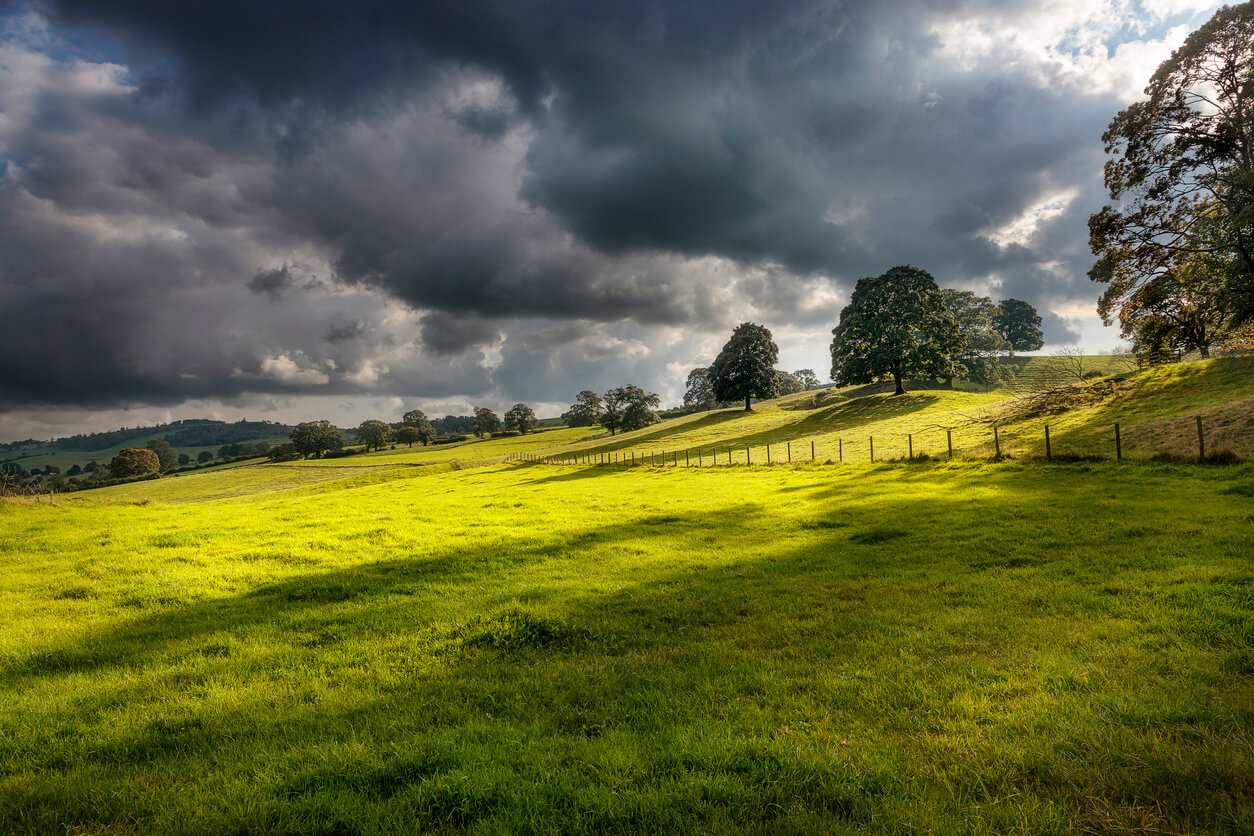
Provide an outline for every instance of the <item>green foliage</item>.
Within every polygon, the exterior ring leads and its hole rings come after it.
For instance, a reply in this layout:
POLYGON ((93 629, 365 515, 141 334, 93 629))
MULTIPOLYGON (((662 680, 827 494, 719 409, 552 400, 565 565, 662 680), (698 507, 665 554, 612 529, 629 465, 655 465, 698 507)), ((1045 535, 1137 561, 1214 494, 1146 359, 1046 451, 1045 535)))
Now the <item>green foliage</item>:
POLYGON ((1010 343, 994 329, 994 322, 1001 309, 987 297, 977 297, 974 293, 942 288, 941 292, 945 307, 953 314, 964 342, 964 348, 953 359, 964 367, 967 379, 986 385, 996 385, 1003 377, 1003 370, 996 358, 999 354, 1010 349, 1010 343))
POLYGON ((366 450, 379 450, 388 443, 392 435, 392 430, 386 423, 376 420, 366 420, 359 425, 356 432, 357 440, 364 445, 366 450))
POLYGON ((474 432, 477 437, 486 437, 501 430, 501 423, 500 419, 495 412, 485 407, 474 407, 474 432))
POLYGON ((804 391, 806 387, 797 377, 790 373, 779 370, 775 370, 777 396, 785 396, 804 391))
POLYGON ((843 385, 873 382, 880 377, 891 375, 895 382, 895 394, 904 394, 902 379, 918 376, 944 378, 960 375, 965 368, 952 359, 962 351, 964 344, 955 318, 945 307, 943 297, 932 276, 922 269, 898 265, 880 276, 860 279, 847 306, 842 310, 831 347, 832 378, 843 385))
POLYGON ((214 458, 213 452, 206 450, 202 450, 197 455, 197 462, 200 464, 204 464, 210 461, 214 458))
POLYGON ((436 439, 436 429, 422 411, 414 409, 407 412, 403 415, 401 428, 396 434, 396 440, 411 447, 416 440, 426 446, 430 444, 436 439))
POLYGON ((270 448, 267 455, 270 462, 288 462, 296 460, 300 457, 300 453, 294 444, 289 443, 287 444, 275 445, 270 448))
POLYGON ((710 368, 710 375, 715 401, 726 402, 744 400, 746 410, 750 410, 752 398, 762 399, 775 397, 779 390, 774 366, 778 359, 778 349, 769 330, 764 326, 746 322, 737 326, 710 368))
POLYGON ((992 320, 992 326, 995 333, 1005 340, 1013 357, 1013 351, 1034 351, 1044 346, 1043 335, 1040 327, 1042 322, 1034 307, 1025 301, 1014 299, 1006 299, 999 302, 997 311, 992 320))
POLYGON ((535 428, 538 422, 535 413, 528 405, 521 403, 515 403, 506 413, 504 417, 504 429, 524 434, 535 428))
POLYGON ((160 465, 160 471, 165 472, 173 469, 179 465, 178 456, 173 447, 168 442, 157 439, 152 439, 146 443, 146 448, 152 451, 157 455, 160 465))
POLYGON ((699 367, 691 370, 687 376, 685 393, 683 397, 683 407, 689 411, 707 411, 721 405, 714 395, 711 367, 699 367))
POLYGON ((302 456, 319 458, 329 452, 342 450, 344 443, 343 432, 326 420, 299 423, 291 432, 290 440, 292 444, 302 456))
POLYGON ((154 475, 160 472, 161 464, 158 454, 151 449, 127 448, 119 452, 111 461, 109 465, 109 473, 113 478, 122 479, 154 475))
MULTIPOLYGON (((1134 103, 1116 115, 1103 136, 1108 159, 1105 168, 1105 184, 1117 206, 1106 206, 1089 219, 1090 245, 1097 260, 1088 276, 1106 285, 1098 311, 1108 325, 1117 314, 1128 332, 1137 315, 1139 289, 1167 279, 1198 257, 1222 266, 1214 275, 1220 290, 1209 300, 1237 323, 1254 317, 1254 145, 1254 121, 1249 117, 1254 104, 1254 3, 1222 7, 1158 68, 1146 88, 1147 100, 1134 103)), ((1154 293, 1188 289, 1170 282, 1154 293)))
POLYGON ((562 415, 562 422, 569 427, 596 426, 604 409, 604 405, 601 398, 594 392, 590 390, 583 390, 576 397, 575 402, 567 412, 562 415))
POLYGON ((652 411, 660 405, 660 399, 656 393, 647 393, 639 387, 631 384, 606 391, 603 401, 605 408, 599 422, 613 434, 619 431, 628 432, 646 427, 659 421, 659 417, 652 411))
POLYGON ((818 377, 812 369, 800 369, 791 373, 798 381, 800 381, 806 391, 820 388, 821 382, 818 377))

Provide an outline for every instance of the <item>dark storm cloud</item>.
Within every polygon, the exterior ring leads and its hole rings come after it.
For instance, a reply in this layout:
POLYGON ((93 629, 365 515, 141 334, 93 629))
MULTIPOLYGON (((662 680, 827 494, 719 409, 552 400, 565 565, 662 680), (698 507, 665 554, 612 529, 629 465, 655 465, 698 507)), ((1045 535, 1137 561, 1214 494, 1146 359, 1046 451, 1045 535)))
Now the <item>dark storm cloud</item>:
MULTIPOLYGON (((931 29, 950 14, 1011 13, 1016 4, 901 2, 505 2, 169 2, 53 0, 31 5, 71 41, 53 48, 87 58, 39 63, 36 44, 6 65, 0 109, 10 119, 0 136, 0 314, 15 325, 1 333, 0 402, 164 402, 256 392, 388 392, 436 396, 545 383, 555 392, 576 372, 657 373, 673 358, 649 350, 647 329, 683 324, 695 334, 722 329, 747 309, 779 324, 823 326, 836 318, 813 303, 900 262, 923 266, 948 286, 985 284, 1038 304, 1089 294, 1083 220, 1101 204, 1099 133, 1120 104, 1112 94, 1084 95, 1011 60, 958 67, 931 29), (998 243, 989 238, 1051 192, 1068 189, 1077 196, 1031 237, 998 243), (479 351, 503 337, 501 366, 488 373, 479 351), (551 322, 519 330, 519 318, 551 322), (101 55, 127 65, 106 69, 101 55)), ((1047 339, 1066 339, 1066 322, 1046 315, 1047 339)))

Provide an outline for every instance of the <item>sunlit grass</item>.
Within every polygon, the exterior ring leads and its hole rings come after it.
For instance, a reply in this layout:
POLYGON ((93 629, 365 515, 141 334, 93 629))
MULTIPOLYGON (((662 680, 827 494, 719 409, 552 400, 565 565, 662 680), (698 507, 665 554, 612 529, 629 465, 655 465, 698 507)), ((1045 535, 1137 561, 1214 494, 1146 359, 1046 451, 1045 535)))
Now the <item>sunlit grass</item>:
POLYGON ((471 469, 395 467, 318 482, 289 481, 331 469, 257 468, 157 482, 174 492, 148 501, 10 501, 0 507, 0 818, 11 830, 190 832, 638 831, 1241 832, 1254 827, 1248 777, 1254 773, 1254 602, 1249 595, 1254 537, 1254 469, 961 463, 666 471, 510 465, 471 469), (248 482, 247 494, 208 501, 234 479, 248 482))

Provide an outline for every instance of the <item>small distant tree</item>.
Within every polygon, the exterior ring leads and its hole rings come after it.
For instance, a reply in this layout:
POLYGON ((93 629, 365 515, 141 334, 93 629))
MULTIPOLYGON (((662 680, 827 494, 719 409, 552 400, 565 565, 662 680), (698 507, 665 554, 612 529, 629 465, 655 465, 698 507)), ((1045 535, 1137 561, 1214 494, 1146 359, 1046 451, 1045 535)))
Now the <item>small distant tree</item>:
POLYGON ((403 426, 394 432, 394 437, 397 443, 405 444, 409 447, 412 448, 414 442, 421 440, 417 428, 412 426, 403 426))
POLYGON ((413 441, 419 441, 425 446, 429 445, 437 437, 435 428, 422 411, 415 409, 403 414, 401 431, 412 430, 412 433, 406 432, 404 438, 398 432, 397 440, 403 443, 408 443, 411 448, 413 441))
POLYGON ((945 307, 954 316, 964 343, 962 350, 952 358, 966 369, 966 377, 974 382, 991 385, 995 384, 1002 378, 1002 369, 997 356, 1011 348, 1009 342, 994 329, 994 319, 999 313, 1000 308, 987 297, 978 297, 973 292, 942 288, 941 293, 945 307))
POLYGON ((83 473, 92 473, 96 471, 100 466, 95 460, 91 460, 83 469, 83 473))
POLYGON ((683 408, 693 411, 704 411, 712 409, 719 405, 714 393, 711 367, 698 367, 689 372, 686 383, 686 389, 683 399, 683 408))
POLYGON ((185 466, 191 463, 191 456, 186 453, 180 453, 178 456, 178 462, 179 466, 185 466))
POLYGON ((474 407, 474 434, 478 437, 485 437, 495 432, 499 432, 501 428, 501 422, 499 417, 491 410, 485 407, 474 407))
POLYGON ((379 450, 390 440, 392 433, 391 428, 386 424, 377 420, 366 420, 361 423, 357 429, 357 438, 365 447, 367 452, 372 449, 379 450))
POLYGON ((212 451, 206 450, 201 450, 197 456, 197 462, 200 464, 204 464, 210 461, 214 458, 212 451))
POLYGON ((159 473, 162 468, 158 454, 151 449, 145 448, 128 448, 120 451, 109 463, 109 471, 112 478, 122 479, 153 475, 159 473))
POLYGON ((67 472, 67 476, 72 477, 81 475, 83 471, 81 466, 76 463, 69 468, 67 472))
POLYGON ((1040 349, 1043 345, 1042 320, 1032 305, 1024 301, 1015 299, 1000 300, 998 313, 993 317, 993 330, 1009 343, 1009 353, 1012 358, 1015 351, 1032 351, 1040 349))
POLYGON ((290 441, 299 453, 305 457, 320 457, 331 451, 337 451, 343 448, 344 442, 343 432, 326 420, 299 423, 291 432, 290 441))
POLYGON ((577 396, 569 411, 562 415, 563 422, 569 427, 594 426, 598 424, 605 407, 601 397, 591 390, 583 390, 577 396))
POLYGON ((504 429, 525 434, 536 427, 538 423, 535 413, 528 405, 521 403, 515 403, 504 415, 504 429))
POLYGON ((159 439, 153 439, 146 443, 146 448, 152 451, 158 456, 161 471, 164 472, 171 470, 178 465, 178 455, 172 446, 166 441, 159 439))
POLYGON ((270 461, 275 462, 283 462, 295 460, 301 455, 293 444, 289 444, 272 445, 267 455, 270 461))
POLYGON ((801 369, 791 372, 793 376, 798 379, 807 391, 819 388, 821 386, 821 382, 813 370, 808 369, 801 369))
POLYGON ((776 374, 777 396, 783 396, 805 391, 805 385, 792 374, 777 369, 776 374))
POLYGON ((778 349, 769 330, 763 326, 752 323, 742 323, 736 328, 711 367, 711 375, 715 400, 730 401, 745 400, 745 411, 751 411, 751 398, 774 398, 778 392, 774 366, 778 359, 778 349))
POLYGON ((954 377, 965 369, 952 358, 961 352, 963 345, 957 322, 944 305, 942 296, 932 276, 924 270, 908 266, 898 266, 877 277, 862 278, 856 285, 848 305, 842 310, 831 347, 833 380, 842 385, 873 382, 881 377, 890 375, 894 378, 896 395, 904 394, 903 379, 920 375, 938 378, 954 377))

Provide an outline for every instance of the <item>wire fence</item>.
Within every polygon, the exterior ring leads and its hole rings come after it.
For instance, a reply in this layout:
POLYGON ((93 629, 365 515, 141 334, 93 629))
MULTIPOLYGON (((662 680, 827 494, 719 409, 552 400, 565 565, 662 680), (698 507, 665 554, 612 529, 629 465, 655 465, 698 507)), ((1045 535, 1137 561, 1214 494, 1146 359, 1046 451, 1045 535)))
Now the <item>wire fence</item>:
POLYGON ((508 456, 509 461, 550 465, 652 467, 702 467, 797 464, 859 464, 1013 458, 1052 461, 1115 461, 1236 463, 1254 458, 1250 417, 1212 420, 1209 426, 1201 416, 1190 416, 1150 427, 1113 424, 1107 426, 1057 427, 1048 422, 982 423, 951 427, 929 427, 916 432, 857 435, 853 434, 763 442, 751 440, 667 447, 564 451, 533 454, 519 453, 508 456))

